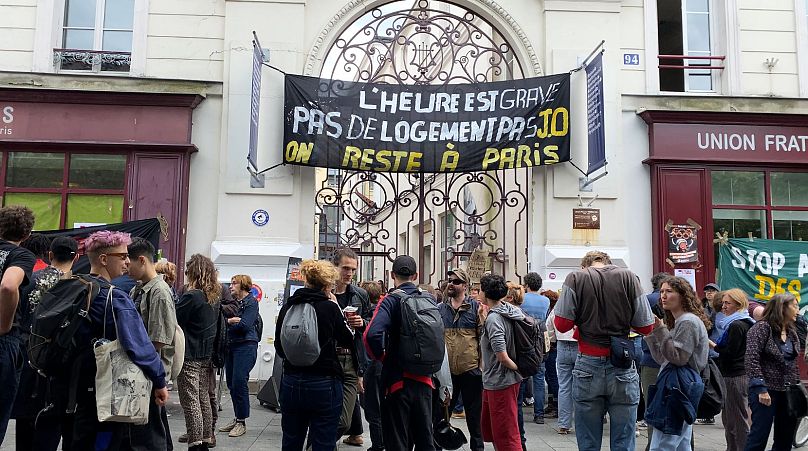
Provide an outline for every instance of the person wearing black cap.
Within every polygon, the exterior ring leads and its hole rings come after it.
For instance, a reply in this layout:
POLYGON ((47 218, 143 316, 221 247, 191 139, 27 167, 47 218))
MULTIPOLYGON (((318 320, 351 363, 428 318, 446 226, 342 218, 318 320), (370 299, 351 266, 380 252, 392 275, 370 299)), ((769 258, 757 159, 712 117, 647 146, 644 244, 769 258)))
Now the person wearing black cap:
MULTIPOLYGON (((393 262, 391 274, 394 288, 378 305, 375 313, 364 334, 364 342, 369 358, 383 362, 382 373, 382 382, 385 390, 382 402, 382 426, 385 448, 389 451, 403 451, 412 449, 413 444, 416 451, 433 451, 432 398, 434 383, 431 375, 426 376, 405 372, 398 358, 398 348, 401 338, 401 310, 400 293, 413 296, 421 292, 414 282, 418 275, 416 261, 411 256, 398 256, 393 262)), ((451 394, 441 390, 440 395, 445 397, 447 403, 451 394)), ((420 295, 432 298, 427 292, 420 295)))
MULTIPOLYGON (((16 437, 17 449, 56 450, 62 437, 60 424, 69 425, 69 417, 60 417, 59 412, 63 410, 59 399, 48 399, 48 391, 55 394, 63 391, 58 389, 48 390, 48 381, 25 363, 21 374, 20 383, 11 417, 16 419, 16 437), (52 401, 56 407, 49 409, 38 416, 39 412, 52 401)), ((58 236, 51 241, 48 256, 50 265, 33 273, 31 281, 24 291, 20 303, 20 329, 23 333, 21 350, 25 355, 33 313, 46 291, 50 289, 60 280, 71 276, 73 266, 78 259, 78 243, 71 237, 58 236)), ((65 427, 64 433, 72 428, 65 427)), ((27 354, 23 361, 27 361, 27 354)))

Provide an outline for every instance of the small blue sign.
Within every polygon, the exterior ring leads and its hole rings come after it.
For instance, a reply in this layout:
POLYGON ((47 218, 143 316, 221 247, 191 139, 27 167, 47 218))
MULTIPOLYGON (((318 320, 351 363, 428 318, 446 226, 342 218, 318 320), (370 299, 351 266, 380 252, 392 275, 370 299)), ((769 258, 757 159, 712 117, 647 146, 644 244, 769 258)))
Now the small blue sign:
POLYGON ((624 53, 623 56, 623 65, 639 66, 640 64, 640 55, 636 53, 624 53))
POLYGON ((253 211, 252 218, 252 222, 257 226, 261 227, 266 225, 269 223, 270 217, 269 213, 266 210, 260 209, 253 211))

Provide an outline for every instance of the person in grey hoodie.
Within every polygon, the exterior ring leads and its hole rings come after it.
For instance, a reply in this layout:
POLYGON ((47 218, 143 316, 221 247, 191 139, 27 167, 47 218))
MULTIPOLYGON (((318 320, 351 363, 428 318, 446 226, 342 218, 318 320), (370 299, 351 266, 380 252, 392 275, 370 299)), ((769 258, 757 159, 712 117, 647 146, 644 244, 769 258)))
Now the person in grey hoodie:
POLYGON ((513 321, 523 320, 525 316, 521 309, 503 301, 509 292, 504 278, 498 275, 486 275, 481 278, 481 289, 478 299, 488 308, 483 310, 485 319, 481 343, 483 378, 482 433, 484 442, 493 442, 496 451, 522 451, 517 415, 517 398, 522 377, 517 370, 517 366, 510 356, 515 355, 516 347, 513 336, 513 321))

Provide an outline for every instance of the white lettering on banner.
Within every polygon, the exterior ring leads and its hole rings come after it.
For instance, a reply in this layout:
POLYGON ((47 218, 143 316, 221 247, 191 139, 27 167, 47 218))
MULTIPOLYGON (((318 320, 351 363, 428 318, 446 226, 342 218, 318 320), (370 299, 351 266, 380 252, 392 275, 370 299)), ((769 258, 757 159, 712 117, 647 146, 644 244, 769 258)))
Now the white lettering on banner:
MULTIPOLYGON (((382 91, 375 100, 370 99, 365 90, 359 91, 359 108, 393 114, 400 111, 423 113, 432 113, 437 112, 456 113, 464 111, 492 112, 498 109, 505 110, 529 108, 549 102, 553 102, 559 91, 560 83, 554 83, 548 86, 526 89, 505 89, 501 91, 492 90, 475 93, 466 93, 461 98, 461 94, 437 92, 426 95, 422 93, 400 92, 402 93, 382 91)), ((370 91, 374 94, 378 94, 380 90, 374 87, 370 91)))
POLYGON ((734 150, 755 151, 755 134, 739 134, 735 133, 731 134, 725 133, 697 133, 697 139, 698 147, 703 150, 734 150))
POLYGON ((767 134, 765 137, 765 147, 767 151, 773 150, 779 152, 806 152, 806 141, 808 141, 808 136, 802 135, 767 134))
POLYGON ((800 256, 798 268, 798 277, 802 278, 807 272, 808 274, 808 255, 804 254, 800 254, 800 256))

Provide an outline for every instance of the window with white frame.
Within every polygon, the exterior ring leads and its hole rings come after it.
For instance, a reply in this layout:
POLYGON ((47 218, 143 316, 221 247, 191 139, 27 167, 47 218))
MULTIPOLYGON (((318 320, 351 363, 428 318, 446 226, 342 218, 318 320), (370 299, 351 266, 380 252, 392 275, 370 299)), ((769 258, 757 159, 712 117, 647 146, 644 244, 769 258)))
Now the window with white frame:
POLYGON ((717 84, 717 76, 723 67, 724 56, 713 55, 714 44, 711 0, 657 0, 660 90, 671 92, 715 92, 717 84))
POLYGON ((57 70, 105 72, 129 72, 131 64, 131 57, 133 38, 135 0, 65 0, 64 18, 61 36, 61 49, 54 49, 54 60, 57 70))

